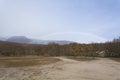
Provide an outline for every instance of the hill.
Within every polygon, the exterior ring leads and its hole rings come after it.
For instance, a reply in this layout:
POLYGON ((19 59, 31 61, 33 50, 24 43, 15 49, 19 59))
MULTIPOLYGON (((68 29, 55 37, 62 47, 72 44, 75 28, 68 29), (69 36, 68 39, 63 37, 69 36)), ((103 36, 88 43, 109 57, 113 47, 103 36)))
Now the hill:
POLYGON ((24 36, 14 36, 12 37, 11 37, 7 39, 6 40, 6 41, 11 42, 20 43, 33 44, 38 44, 47 45, 51 43, 53 43, 61 45, 73 43, 77 43, 75 42, 63 40, 45 40, 31 39, 24 36))

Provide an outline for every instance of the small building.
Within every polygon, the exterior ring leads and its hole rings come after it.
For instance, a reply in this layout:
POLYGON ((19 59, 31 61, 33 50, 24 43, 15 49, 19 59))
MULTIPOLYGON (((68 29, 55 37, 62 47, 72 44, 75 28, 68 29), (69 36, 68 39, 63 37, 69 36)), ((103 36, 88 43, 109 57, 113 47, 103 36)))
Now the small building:
POLYGON ((106 55, 106 51, 99 51, 95 52, 97 53, 99 57, 105 57, 106 55))

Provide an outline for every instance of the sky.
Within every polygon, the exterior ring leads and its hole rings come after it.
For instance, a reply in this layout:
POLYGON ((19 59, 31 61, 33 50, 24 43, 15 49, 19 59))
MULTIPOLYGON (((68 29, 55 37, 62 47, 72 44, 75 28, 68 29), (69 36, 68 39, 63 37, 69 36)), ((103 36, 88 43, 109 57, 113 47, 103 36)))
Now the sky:
POLYGON ((25 36, 31 38, 46 40, 65 40, 74 41, 82 43, 100 42, 104 42, 109 41, 120 36, 120 0, 0 0, 0 37, 20 36, 25 36))

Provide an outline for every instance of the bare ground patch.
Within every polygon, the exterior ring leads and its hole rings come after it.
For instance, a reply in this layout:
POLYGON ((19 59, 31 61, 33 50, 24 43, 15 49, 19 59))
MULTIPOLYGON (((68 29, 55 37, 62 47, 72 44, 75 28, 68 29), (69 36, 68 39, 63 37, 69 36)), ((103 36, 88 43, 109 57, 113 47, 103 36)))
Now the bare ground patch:
POLYGON ((79 61, 75 59, 73 59, 62 57, 54 57, 59 60, 59 59, 62 60, 48 65, 40 66, 42 65, 38 65, 23 67, 12 67, 4 68, 0 67, 0 80, 120 80, 120 63, 118 62, 116 62, 107 58, 100 58, 96 60, 93 60, 89 61, 89 59, 85 60, 85 62, 82 58, 83 61, 79 61))
POLYGON ((56 69, 56 70, 51 72, 51 75, 50 72, 48 76, 46 77, 50 78, 46 80, 120 80, 120 71, 119 73, 120 69, 120 63, 114 61, 107 58, 98 58, 94 60, 93 58, 92 61, 90 57, 90 61, 91 60, 90 62, 88 58, 86 62, 86 59, 84 62, 84 58, 82 59, 83 61, 77 61, 76 59, 72 59, 63 57, 58 58, 61 59, 62 59, 62 60, 64 64, 63 64, 60 66, 58 67, 63 69, 60 70, 56 69))
POLYGON ((52 71, 52 70, 60 61, 60 59, 57 59, 52 57, 48 57, 34 56, 27 56, 23 57, 0 57, 0 80, 46 80, 46 77, 48 73, 52 71))

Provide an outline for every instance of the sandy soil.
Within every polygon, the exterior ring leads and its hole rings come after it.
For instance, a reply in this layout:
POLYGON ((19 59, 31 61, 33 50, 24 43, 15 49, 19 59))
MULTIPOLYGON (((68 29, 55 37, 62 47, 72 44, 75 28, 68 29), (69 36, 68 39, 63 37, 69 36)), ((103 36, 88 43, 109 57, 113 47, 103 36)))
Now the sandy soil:
POLYGON ((37 65, 37 66, 30 67, 18 68, 0 68, 0 80, 120 80, 120 63, 106 58, 99 58, 98 60, 88 61, 78 61, 70 59, 69 59, 62 57, 56 57, 58 58, 62 60, 62 61, 56 63, 43 66, 42 67, 37 65))

